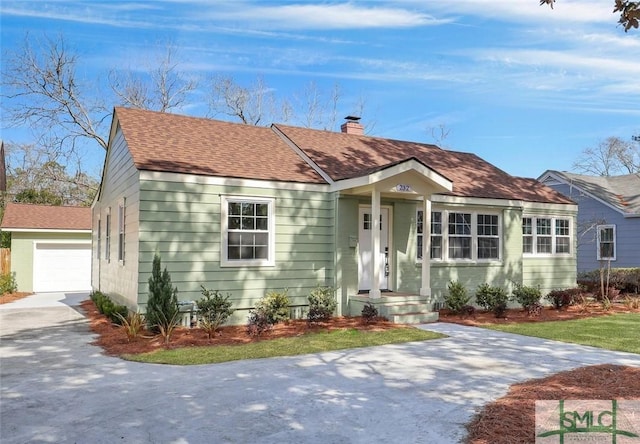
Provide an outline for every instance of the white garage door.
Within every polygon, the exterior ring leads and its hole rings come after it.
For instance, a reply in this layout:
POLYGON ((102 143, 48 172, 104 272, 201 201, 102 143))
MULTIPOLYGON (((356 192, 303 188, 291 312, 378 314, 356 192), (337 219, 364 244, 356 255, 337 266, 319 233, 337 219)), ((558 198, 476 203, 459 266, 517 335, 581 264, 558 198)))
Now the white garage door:
POLYGON ((57 243, 37 243, 34 252, 34 279, 33 288, 34 292, 63 291, 87 291, 91 289, 91 243, 71 243, 67 244, 57 243))

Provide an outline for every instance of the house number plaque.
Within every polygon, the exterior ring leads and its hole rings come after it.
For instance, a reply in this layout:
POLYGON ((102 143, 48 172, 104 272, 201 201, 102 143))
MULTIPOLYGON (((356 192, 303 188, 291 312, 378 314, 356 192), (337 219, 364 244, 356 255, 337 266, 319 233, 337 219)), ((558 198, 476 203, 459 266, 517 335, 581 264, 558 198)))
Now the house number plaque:
POLYGON ((398 184, 396 187, 396 191, 399 192, 411 192, 411 186, 407 184, 398 184))

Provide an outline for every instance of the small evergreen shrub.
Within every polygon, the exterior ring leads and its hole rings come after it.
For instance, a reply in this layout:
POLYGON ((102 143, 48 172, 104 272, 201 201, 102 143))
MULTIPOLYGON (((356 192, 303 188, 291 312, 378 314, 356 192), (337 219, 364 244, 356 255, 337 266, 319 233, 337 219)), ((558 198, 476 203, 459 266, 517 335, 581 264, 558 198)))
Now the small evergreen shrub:
POLYGON ((536 305, 540 305, 541 292, 539 287, 534 287, 523 285, 519 283, 514 283, 514 288, 512 292, 513 298, 528 312, 530 311, 528 307, 532 307, 536 305))
POLYGON ((17 290, 17 284, 15 278, 15 273, 5 273, 0 275, 0 295, 10 293, 15 293, 17 290))
POLYGON ((255 310, 261 312, 267 316, 269 322, 274 325, 280 322, 287 322, 290 318, 290 302, 286 288, 283 292, 271 291, 269 292, 255 304, 255 310))
POLYGON ((367 302, 362 309, 361 316, 364 323, 369 324, 376 323, 378 319, 379 314, 377 308, 369 302, 367 302))
POLYGON ((329 320, 332 316, 337 306, 337 302, 334 295, 334 290, 329 287, 323 287, 319 286, 312 290, 308 297, 309 309, 307 316, 308 322, 320 322, 329 320))
POLYGON ((500 287, 495 287, 491 286, 487 283, 484 283, 477 288, 476 293, 476 303, 485 309, 485 310, 493 312, 496 318, 503 316, 507 309, 508 297, 506 290, 500 287))
POLYGON ((259 336, 266 331, 270 330, 274 325, 267 314, 263 309, 255 308, 257 309, 250 310, 249 313, 247 327, 247 334, 250 336, 259 336))
POLYGON ((574 288, 570 289, 564 289, 552 290, 544 297, 553 305, 555 309, 559 310, 570 306, 574 304, 575 300, 575 296, 582 293, 582 289, 578 288, 574 288))
POLYGON ((152 274, 148 281, 149 291, 146 314, 145 318, 149 329, 154 332, 163 334, 166 343, 169 342, 171 334, 179 321, 179 308, 177 302, 177 288, 172 287, 171 277, 166 267, 161 271, 161 257, 156 253, 153 259, 152 270, 152 274))
POLYGON ((450 281, 448 285, 448 295, 444 296, 444 300, 445 306, 455 313, 461 313, 462 308, 468 305, 471 298, 471 296, 467 294, 467 289, 460 282, 456 281, 450 281))
POLYGON ((90 293, 90 298, 94 303, 98 311, 116 324, 121 325, 122 318, 127 316, 129 312, 128 308, 124 305, 116 305, 107 295, 97 290, 90 293))
POLYGON ((207 333, 210 340, 219 327, 225 323, 229 317, 233 314, 232 303, 229 299, 231 295, 224 296, 217 290, 209 290, 201 285, 201 292, 203 297, 196 302, 198 309, 198 314, 200 325, 207 333))

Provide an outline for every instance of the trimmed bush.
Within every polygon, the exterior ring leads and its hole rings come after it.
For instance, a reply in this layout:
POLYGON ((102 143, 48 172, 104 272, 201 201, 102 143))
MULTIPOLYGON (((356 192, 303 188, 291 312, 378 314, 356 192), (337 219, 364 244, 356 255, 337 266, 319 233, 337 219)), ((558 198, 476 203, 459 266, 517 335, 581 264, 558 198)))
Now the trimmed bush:
POLYGON ((487 283, 484 283, 477 288, 476 293, 476 303, 485 309, 485 310, 493 312, 496 318, 503 316, 507 308, 508 298, 506 290, 500 287, 495 287, 491 286, 487 283))
POLYGON ((259 336, 264 332, 271 329, 274 324, 270 320, 266 313, 261 309, 254 309, 249 312, 247 328, 247 334, 250 336, 259 336))
POLYGON ((520 284, 521 283, 514 283, 514 288, 512 292, 513 297, 515 301, 519 303, 523 308, 529 312, 531 311, 530 308, 536 305, 540 305, 541 292, 539 287, 532 287, 520 284))
POLYGON ((97 310, 111 320, 114 324, 122 325, 122 319, 127 317, 129 310, 125 305, 116 305, 107 295, 97 290, 90 293, 90 298, 96 306, 97 310))
POLYGON ((379 313, 377 308, 368 301, 364 306, 361 312, 361 316, 364 323, 369 324, 376 323, 378 319, 379 313))
POLYGON ((5 273, 0 276, 0 295, 8 293, 15 293, 17 290, 17 284, 15 278, 15 273, 5 273))
POLYGON ((545 298, 547 300, 553 305, 555 309, 559 310, 573 305, 575 301, 575 297, 583 292, 581 288, 572 288, 568 289, 563 289, 553 290, 546 295, 545 298))
POLYGON ((444 300, 445 306, 451 310, 455 313, 461 313, 461 310, 466 306, 468 306, 471 296, 467 294, 467 289, 460 282, 456 281, 450 281, 448 285, 448 295, 444 296, 444 300))
POLYGON ((223 297, 218 290, 209 290, 201 285, 201 292, 203 297, 196 302, 198 309, 198 314, 200 325, 207 333, 210 340, 220 326, 225 323, 228 318, 233 314, 234 310, 231 307, 233 303, 229 301, 230 293, 223 297))
POLYGON ((334 295, 334 290, 329 287, 323 287, 319 286, 312 290, 308 297, 309 309, 307 316, 308 322, 317 322, 330 320, 337 306, 337 302, 334 295))
POLYGON ((286 288, 283 292, 270 291, 255 304, 255 310, 263 313, 267 318, 270 323, 274 325, 280 322, 284 322, 290 320, 290 301, 287 294, 286 288))

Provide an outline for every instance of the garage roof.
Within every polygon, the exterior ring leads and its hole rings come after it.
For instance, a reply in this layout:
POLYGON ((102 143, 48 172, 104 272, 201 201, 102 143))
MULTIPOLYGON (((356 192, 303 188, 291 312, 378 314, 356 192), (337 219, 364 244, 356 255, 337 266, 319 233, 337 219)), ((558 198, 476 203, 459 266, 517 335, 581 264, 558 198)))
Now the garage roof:
POLYGON ((28 204, 8 203, 6 207, 0 228, 6 231, 23 230, 91 230, 92 226, 92 221, 91 208, 87 207, 55 206, 28 204))

